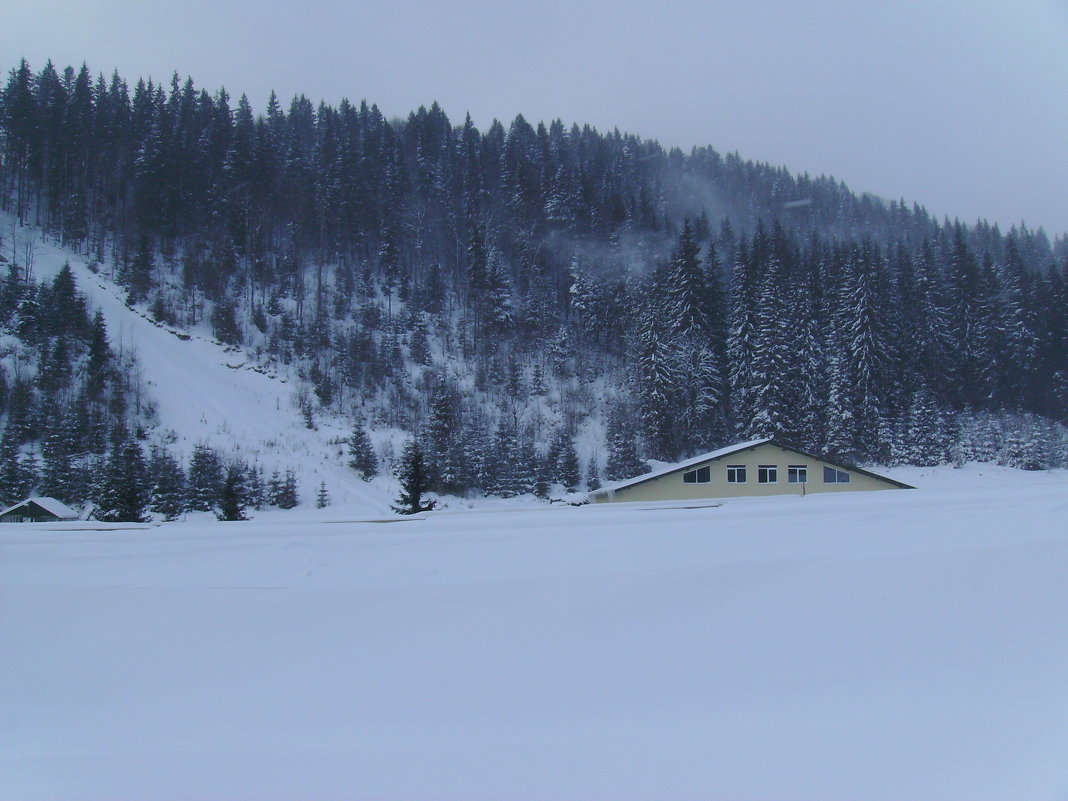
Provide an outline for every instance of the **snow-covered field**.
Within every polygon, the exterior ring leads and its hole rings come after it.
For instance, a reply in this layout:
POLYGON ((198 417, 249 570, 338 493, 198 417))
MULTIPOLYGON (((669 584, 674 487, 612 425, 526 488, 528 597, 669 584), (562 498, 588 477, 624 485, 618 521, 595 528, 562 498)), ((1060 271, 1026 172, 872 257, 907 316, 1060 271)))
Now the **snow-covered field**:
POLYGON ((343 508, 266 514, 246 523, 189 522, 137 529, 61 530, 26 525, 0 527, 0 800, 47 799, 407 799, 762 799, 1028 800, 1068 798, 1068 476, 974 468, 895 473, 920 490, 734 501, 714 507, 619 505, 444 512, 392 523, 359 522, 343 508))

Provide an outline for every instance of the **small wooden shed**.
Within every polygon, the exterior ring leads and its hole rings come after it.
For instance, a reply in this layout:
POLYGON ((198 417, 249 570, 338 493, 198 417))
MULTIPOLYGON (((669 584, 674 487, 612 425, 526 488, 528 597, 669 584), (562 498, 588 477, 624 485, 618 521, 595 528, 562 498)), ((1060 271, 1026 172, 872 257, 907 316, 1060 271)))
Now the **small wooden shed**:
POLYGON ((79 514, 56 499, 49 497, 33 497, 0 511, 0 523, 49 522, 79 520, 79 514))

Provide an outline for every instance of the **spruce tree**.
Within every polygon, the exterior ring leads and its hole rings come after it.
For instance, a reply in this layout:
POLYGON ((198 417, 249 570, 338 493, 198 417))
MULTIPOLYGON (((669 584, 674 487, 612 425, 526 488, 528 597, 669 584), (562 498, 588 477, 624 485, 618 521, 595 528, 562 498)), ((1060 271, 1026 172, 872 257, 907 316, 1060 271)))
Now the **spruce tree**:
POLYGON ((490 451, 486 471, 488 483, 486 489, 489 494, 504 497, 513 497, 521 492, 518 472, 520 465, 518 436, 513 423, 502 420, 498 426, 490 451))
POLYGON ((273 506, 280 506, 280 501, 283 496, 283 480, 277 468, 272 473, 268 481, 266 490, 267 502, 273 506))
POLYGON ((396 502, 392 507, 395 512, 406 515, 429 511, 435 508, 436 504, 434 500, 424 500, 423 495, 430 489, 423 450, 417 440, 411 439, 405 445, 395 471, 395 476, 400 483, 401 490, 396 502))
POLYGON ((321 482, 316 498, 316 509, 322 509, 330 505, 330 498, 325 482, 321 482))
POLYGON ((95 515, 98 519, 110 522, 144 522, 151 495, 151 487, 148 482, 146 465, 140 445, 134 440, 124 437, 114 446, 109 454, 96 500, 97 508, 95 515))
POLYGON ((578 456, 573 440, 565 431, 561 431, 559 438, 558 458, 556 476, 557 481, 562 484, 567 492, 575 492, 581 484, 581 470, 578 456))
POLYGON ((267 502, 266 488, 264 483, 262 469, 259 465, 254 464, 246 468, 246 486, 248 498, 248 504, 251 508, 259 510, 263 509, 267 502))
POLYGON ((225 476, 219 500, 219 505, 216 515, 220 521, 239 521, 247 519, 245 513, 248 503, 248 498, 246 480, 246 471, 244 465, 239 462, 230 462, 225 469, 225 476))
POLYGON ((598 490, 602 485, 596 459, 596 456, 591 456, 587 467, 586 476, 586 488, 588 492, 592 492, 598 490))
POLYGON ((610 481, 632 478, 650 471, 648 465, 640 459, 636 445, 634 427, 621 407, 617 406, 609 411, 607 429, 607 457, 605 477, 610 481))
POLYGON ((188 473, 189 493, 189 508, 198 511, 210 511, 219 503, 225 479, 223 465, 218 453, 206 444, 200 443, 195 446, 193 452, 188 473))
POLYGON ((361 421, 356 421, 349 442, 349 458, 348 465, 365 481, 369 481, 377 475, 378 465, 376 455, 370 439, 361 421))
POLYGON ((23 500, 32 488, 32 478, 26 474, 25 466, 15 437, 8 436, 6 429, 3 438, 0 442, 0 500, 7 506, 23 500))
POLYGON ((299 503, 299 496, 295 471, 287 468, 281 485, 276 504, 279 508, 286 509, 291 509, 296 507, 299 503))
POLYGON ((186 511, 188 502, 187 495, 187 482, 185 472, 176 458, 166 450, 158 449, 153 454, 149 468, 149 472, 153 479, 150 507, 151 511, 160 515, 165 520, 174 521, 186 511))

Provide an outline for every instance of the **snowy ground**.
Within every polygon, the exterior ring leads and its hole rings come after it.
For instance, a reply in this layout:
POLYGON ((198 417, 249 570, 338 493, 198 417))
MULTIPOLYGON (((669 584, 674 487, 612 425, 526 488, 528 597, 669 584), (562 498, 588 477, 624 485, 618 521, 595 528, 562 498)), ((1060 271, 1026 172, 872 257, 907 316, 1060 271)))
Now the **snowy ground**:
POLYGON ((972 468, 896 473, 918 491, 738 500, 714 507, 618 505, 445 512, 393 523, 355 522, 359 508, 267 514, 247 523, 194 522, 102 531, 6 525, 0 529, 0 799, 181 799, 463 799, 964 800, 1068 799, 1068 475, 972 468))

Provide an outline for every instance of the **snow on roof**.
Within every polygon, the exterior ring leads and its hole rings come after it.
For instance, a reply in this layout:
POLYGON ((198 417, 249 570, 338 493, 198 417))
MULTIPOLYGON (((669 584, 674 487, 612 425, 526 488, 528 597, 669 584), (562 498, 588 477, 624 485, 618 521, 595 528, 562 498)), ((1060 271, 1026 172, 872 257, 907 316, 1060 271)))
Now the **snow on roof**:
POLYGON ((0 511, 0 517, 32 502, 59 518, 77 518, 79 513, 71 509, 57 499, 44 496, 39 497, 32 497, 0 511))
POLYGON ((682 462, 670 464, 660 469, 629 479, 619 481, 606 485, 591 495, 615 491, 628 486, 664 476, 699 464, 773 441, 773 437, 748 441, 729 446, 691 458, 682 462))

